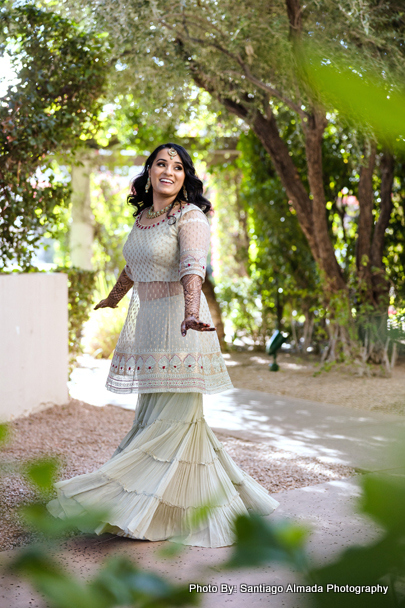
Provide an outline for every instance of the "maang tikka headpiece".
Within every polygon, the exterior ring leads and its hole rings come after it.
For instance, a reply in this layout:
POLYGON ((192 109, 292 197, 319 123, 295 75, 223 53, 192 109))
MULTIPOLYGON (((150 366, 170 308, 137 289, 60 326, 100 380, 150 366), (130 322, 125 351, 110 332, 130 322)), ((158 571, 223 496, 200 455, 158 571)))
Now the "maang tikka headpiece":
POLYGON ((171 159, 174 159, 172 158, 178 154, 178 153, 175 149, 171 147, 171 148, 168 149, 168 153, 171 159))

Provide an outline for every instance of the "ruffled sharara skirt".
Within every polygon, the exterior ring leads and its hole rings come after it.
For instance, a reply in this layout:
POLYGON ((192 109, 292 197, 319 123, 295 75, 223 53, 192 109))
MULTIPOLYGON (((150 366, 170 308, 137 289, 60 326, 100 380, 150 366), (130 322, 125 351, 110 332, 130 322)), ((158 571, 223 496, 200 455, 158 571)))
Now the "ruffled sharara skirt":
POLYGON ((170 540, 187 545, 206 547, 218 547, 232 545, 235 540, 233 524, 236 515, 254 512, 264 516, 271 514, 279 504, 262 486, 235 464, 206 422, 203 413, 203 393, 166 393, 139 394, 133 426, 109 460, 97 470, 55 483, 58 497, 47 503, 47 509, 54 517, 63 518, 82 515, 90 508, 107 509, 110 513, 107 521, 102 521, 94 531, 97 535, 110 533, 126 537, 153 541, 170 540), (205 515, 196 525, 195 520, 196 509, 208 503, 205 515))

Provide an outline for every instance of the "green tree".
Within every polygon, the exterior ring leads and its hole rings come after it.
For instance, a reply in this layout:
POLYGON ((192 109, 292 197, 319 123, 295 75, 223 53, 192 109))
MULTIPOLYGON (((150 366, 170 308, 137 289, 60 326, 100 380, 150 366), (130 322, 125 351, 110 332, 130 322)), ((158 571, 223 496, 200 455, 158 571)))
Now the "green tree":
POLYGON ((23 268, 29 265, 34 250, 42 236, 55 230, 61 208, 68 204, 70 191, 66 180, 59 179, 53 170, 54 164, 53 155, 58 152, 71 153, 93 134, 100 106, 100 97, 104 91, 106 72, 105 37, 92 33, 83 33, 75 23, 32 5, 14 6, 8 1, 1 10, 1 51, 10 56, 18 78, 17 84, 9 87, 0 107, 0 121, 2 128, 0 136, 0 204, 2 215, 0 231, 1 266, 5 266, 15 259, 23 268))
MULTIPOLYGON (((268 335, 269 325, 287 328, 291 311, 296 310, 291 323, 298 317, 304 320, 303 333, 304 343, 308 346, 315 319, 321 322, 314 325, 321 330, 319 337, 326 333, 325 317, 331 317, 320 287, 320 277, 307 242, 299 226, 294 209, 286 194, 270 160, 254 133, 250 131, 241 135, 237 148, 241 155, 231 164, 217 166, 214 170, 220 183, 217 189, 227 192, 228 202, 220 218, 221 236, 224 242, 220 255, 224 270, 219 291, 227 312, 241 333, 268 335), (251 317, 255 314, 264 327, 256 328, 251 317), (249 276, 248 287, 245 280, 240 280, 239 276, 249 276), (258 299, 261 306, 258 316, 258 299), (270 312, 270 324, 266 310, 270 312), (239 221, 233 219, 235 212, 239 221)), ((356 243, 359 214, 358 198, 359 176, 356 170, 356 160, 359 153, 356 133, 336 122, 336 117, 331 117, 323 139, 324 184, 327 200, 326 206, 328 226, 336 255, 346 281, 350 283, 356 261, 356 243)), ((393 188, 393 212, 387 229, 385 263, 390 284, 395 286, 397 305, 403 300, 403 198, 401 194, 401 179, 396 177, 393 188)), ((305 148, 293 114, 280 107, 278 117, 283 135, 295 150, 295 161, 302 170, 305 164, 305 148)), ((379 205, 380 177, 374 174, 375 205, 379 205)), ((350 287, 354 303, 357 292, 350 287)), ((396 174, 401 175, 401 167, 396 167, 396 174)))
MULTIPOLYGON (((320 98, 303 73, 300 59, 305 52, 307 42, 316 40, 324 61, 338 57, 350 66, 355 59, 364 75, 373 71, 384 75, 387 92, 396 88, 396 83, 404 74, 404 18, 396 0, 377 3, 373 0, 308 2, 304 4, 298 0, 281 0, 271 3, 254 0, 248 3, 185 1, 167 4, 159 1, 153 4, 129 2, 118 4, 109 0, 93 0, 88 11, 116 42, 115 59, 122 73, 126 71, 132 76, 131 88, 145 92, 145 99, 154 98, 160 119, 176 111, 175 102, 181 91, 188 97, 191 82, 210 93, 215 108, 220 106, 240 119, 253 131, 268 154, 295 213, 321 276, 325 300, 331 304, 340 293, 346 301, 355 284, 361 301, 372 310, 387 310, 389 288, 384 261, 387 228, 392 212, 392 186, 395 170, 395 160, 385 141, 377 146, 378 131, 371 126, 356 129, 360 152, 351 159, 358 177, 357 196, 361 207, 355 233, 356 260, 349 280, 345 274, 339 254, 335 251, 328 207, 328 193, 323 179, 326 168, 323 155, 323 142, 329 126, 338 120, 344 125, 344 117, 333 115, 334 105, 320 98), (280 107, 292 112, 302 139, 305 155, 302 163, 280 120, 280 107), (378 196, 373 192, 375 177, 380 188, 378 196)), ((350 317, 352 302, 345 302, 341 319, 350 317)), ((341 156, 342 163, 346 160, 346 150, 341 156)))

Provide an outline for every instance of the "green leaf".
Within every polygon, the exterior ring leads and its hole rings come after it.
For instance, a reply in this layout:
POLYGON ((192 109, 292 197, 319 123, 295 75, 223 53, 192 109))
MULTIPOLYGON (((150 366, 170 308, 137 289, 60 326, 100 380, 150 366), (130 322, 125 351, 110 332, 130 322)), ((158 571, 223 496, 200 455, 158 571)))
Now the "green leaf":
POLYGON ((404 559, 404 553, 392 537, 366 547, 352 547, 344 551, 331 563, 323 567, 311 569, 308 574, 308 580, 311 584, 315 583, 324 587, 325 591, 318 597, 314 597, 317 606, 322 606, 332 608, 340 608, 342 604, 342 595, 338 592, 326 592, 327 586, 331 584, 339 587, 349 585, 357 588, 363 585, 370 586, 385 584, 389 581, 390 592, 387 596, 380 593, 346 594, 344 606, 356 608, 377 608, 399 606, 393 598, 395 592, 392 586, 394 573, 398 567, 403 571, 404 559))
POLYGON ((300 63, 302 80, 311 88, 315 96, 319 96, 329 107, 338 111, 354 124, 359 124, 366 128, 371 128, 381 141, 395 148, 405 148, 405 90, 402 85, 392 83, 376 71, 366 70, 354 60, 345 58, 345 62, 335 56, 325 47, 324 54, 307 46, 307 53, 302 53, 300 63))
POLYGON ((173 585, 158 574, 141 571, 128 559, 122 556, 110 558, 91 585, 95 588, 101 589, 114 605, 131 605, 152 606, 178 606, 190 604, 195 605, 198 601, 196 594, 191 594, 186 586, 173 585))
POLYGON ((51 457, 44 457, 31 462, 25 463, 22 469, 22 473, 36 486, 41 490, 48 490, 52 489, 53 483, 54 480, 59 467, 59 459, 51 457))
POLYGON ((275 523, 264 520, 258 513, 247 516, 238 516, 235 522, 236 540, 236 546, 231 557, 225 565, 226 568, 253 567, 274 562, 278 562, 301 567, 305 564, 304 546, 309 533, 308 529, 286 521, 275 523))
POLYGON ((369 515, 385 528, 389 531, 395 530, 397 534, 405 535, 405 509, 403 508, 405 504, 405 478, 401 476, 374 474, 376 475, 366 475, 362 481, 363 492, 360 504, 361 511, 369 515))
POLYGON ((71 531, 77 529, 83 532, 91 533, 103 522, 109 521, 109 512, 105 509, 91 509, 85 510, 80 514, 62 519, 53 517, 47 509, 45 504, 39 503, 32 503, 28 505, 22 505, 18 510, 22 518, 30 527, 39 531, 47 537, 52 538, 62 536, 71 531))
POLYGON ((80 583, 72 576, 67 574, 52 560, 47 556, 42 548, 33 546, 26 548, 20 552, 10 565, 12 570, 29 579, 37 590, 44 594, 51 601, 54 608, 107 608, 113 605, 99 587, 93 587, 80 583))
POLYGON ((7 423, 0 423, 0 446, 5 445, 9 442, 11 438, 11 434, 10 425, 7 423))

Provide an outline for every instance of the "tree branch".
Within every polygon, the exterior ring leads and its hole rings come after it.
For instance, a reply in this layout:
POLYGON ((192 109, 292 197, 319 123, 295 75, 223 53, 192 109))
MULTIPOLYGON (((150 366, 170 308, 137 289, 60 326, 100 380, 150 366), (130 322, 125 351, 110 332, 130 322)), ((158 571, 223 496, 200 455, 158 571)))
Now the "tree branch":
POLYGON ((178 36, 177 43, 181 52, 189 63, 191 73, 196 84, 206 90, 231 112, 249 124, 269 154, 279 177, 297 214, 297 218, 308 242, 315 260, 319 265, 328 281, 331 291, 346 288, 341 271, 336 259, 326 220, 325 196, 323 189, 321 144, 325 121, 324 114, 310 115, 305 130, 312 135, 312 142, 307 136, 307 145, 311 153, 307 155, 309 159, 309 171, 312 176, 311 190, 315 201, 311 201, 289 152, 288 146, 280 136, 275 118, 270 106, 268 106, 266 116, 256 108, 249 107, 249 100, 232 99, 232 91, 229 91, 229 83, 224 83, 223 90, 218 90, 218 84, 213 81, 195 61, 189 60, 185 48, 184 40, 178 36))
POLYGON ((313 229, 312 212, 312 205, 311 201, 299 175, 296 167, 291 157, 287 146, 281 137, 279 133, 276 121, 273 114, 269 109, 267 117, 257 111, 251 123, 252 128, 259 139, 270 156, 288 196, 291 200, 294 208, 297 214, 297 218, 310 246, 313 255, 316 261, 320 261, 318 248, 313 229))
MULTIPOLYGON (((313 234, 311 201, 292 160, 287 146, 280 136, 275 119, 269 105, 266 117, 255 108, 251 109, 239 101, 235 101, 223 92, 219 93, 211 83, 209 78, 201 69, 195 61, 189 61, 190 69, 195 83, 213 96, 229 111, 245 121, 250 125, 270 156, 277 172, 297 214, 297 218, 308 241, 315 260, 319 261, 317 245, 313 234)), ((183 41, 179 39, 178 43, 180 50, 184 53, 183 41)))
MULTIPOLYGON (((244 105, 241 101, 236 101, 226 95, 222 95, 218 93, 210 77, 204 73, 200 66, 193 60, 188 60, 188 54, 185 49, 183 40, 180 38, 176 38, 175 42, 183 59, 188 62, 189 68, 194 82, 201 88, 205 90, 224 105, 230 111, 243 120, 247 120, 250 109, 244 105)), ((228 93, 233 92, 229 90, 229 83, 224 83, 224 92, 228 87, 228 93)), ((249 100, 246 97, 245 101, 249 104, 249 100)))
MULTIPOLYGON (((279 91, 273 87, 265 83, 260 79, 253 75, 250 69, 243 60, 239 53, 235 54, 227 50, 227 49, 217 42, 193 37, 188 32, 184 26, 185 36, 180 33, 176 28, 168 23, 163 18, 158 21, 165 27, 176 33, 177 37, 182 40, 183 44, 187 40, 192 43, 202 46, 215 48, 215 49, 235 62, 240 66, 246 79, 260 89, 275 97, 281 101, 302 118, 309 116, 305 111, 301 109, 300 105, 285 96, 279 91)), ((240 77, 240 73, 236 75, 240 77)))
POLYGON ((287 11, 290 27, 290 38, 294 40, 294 39, 298 39, 301 35, 302 29, 302 10, 300 4, 300 0, 286 0, 287 11))

